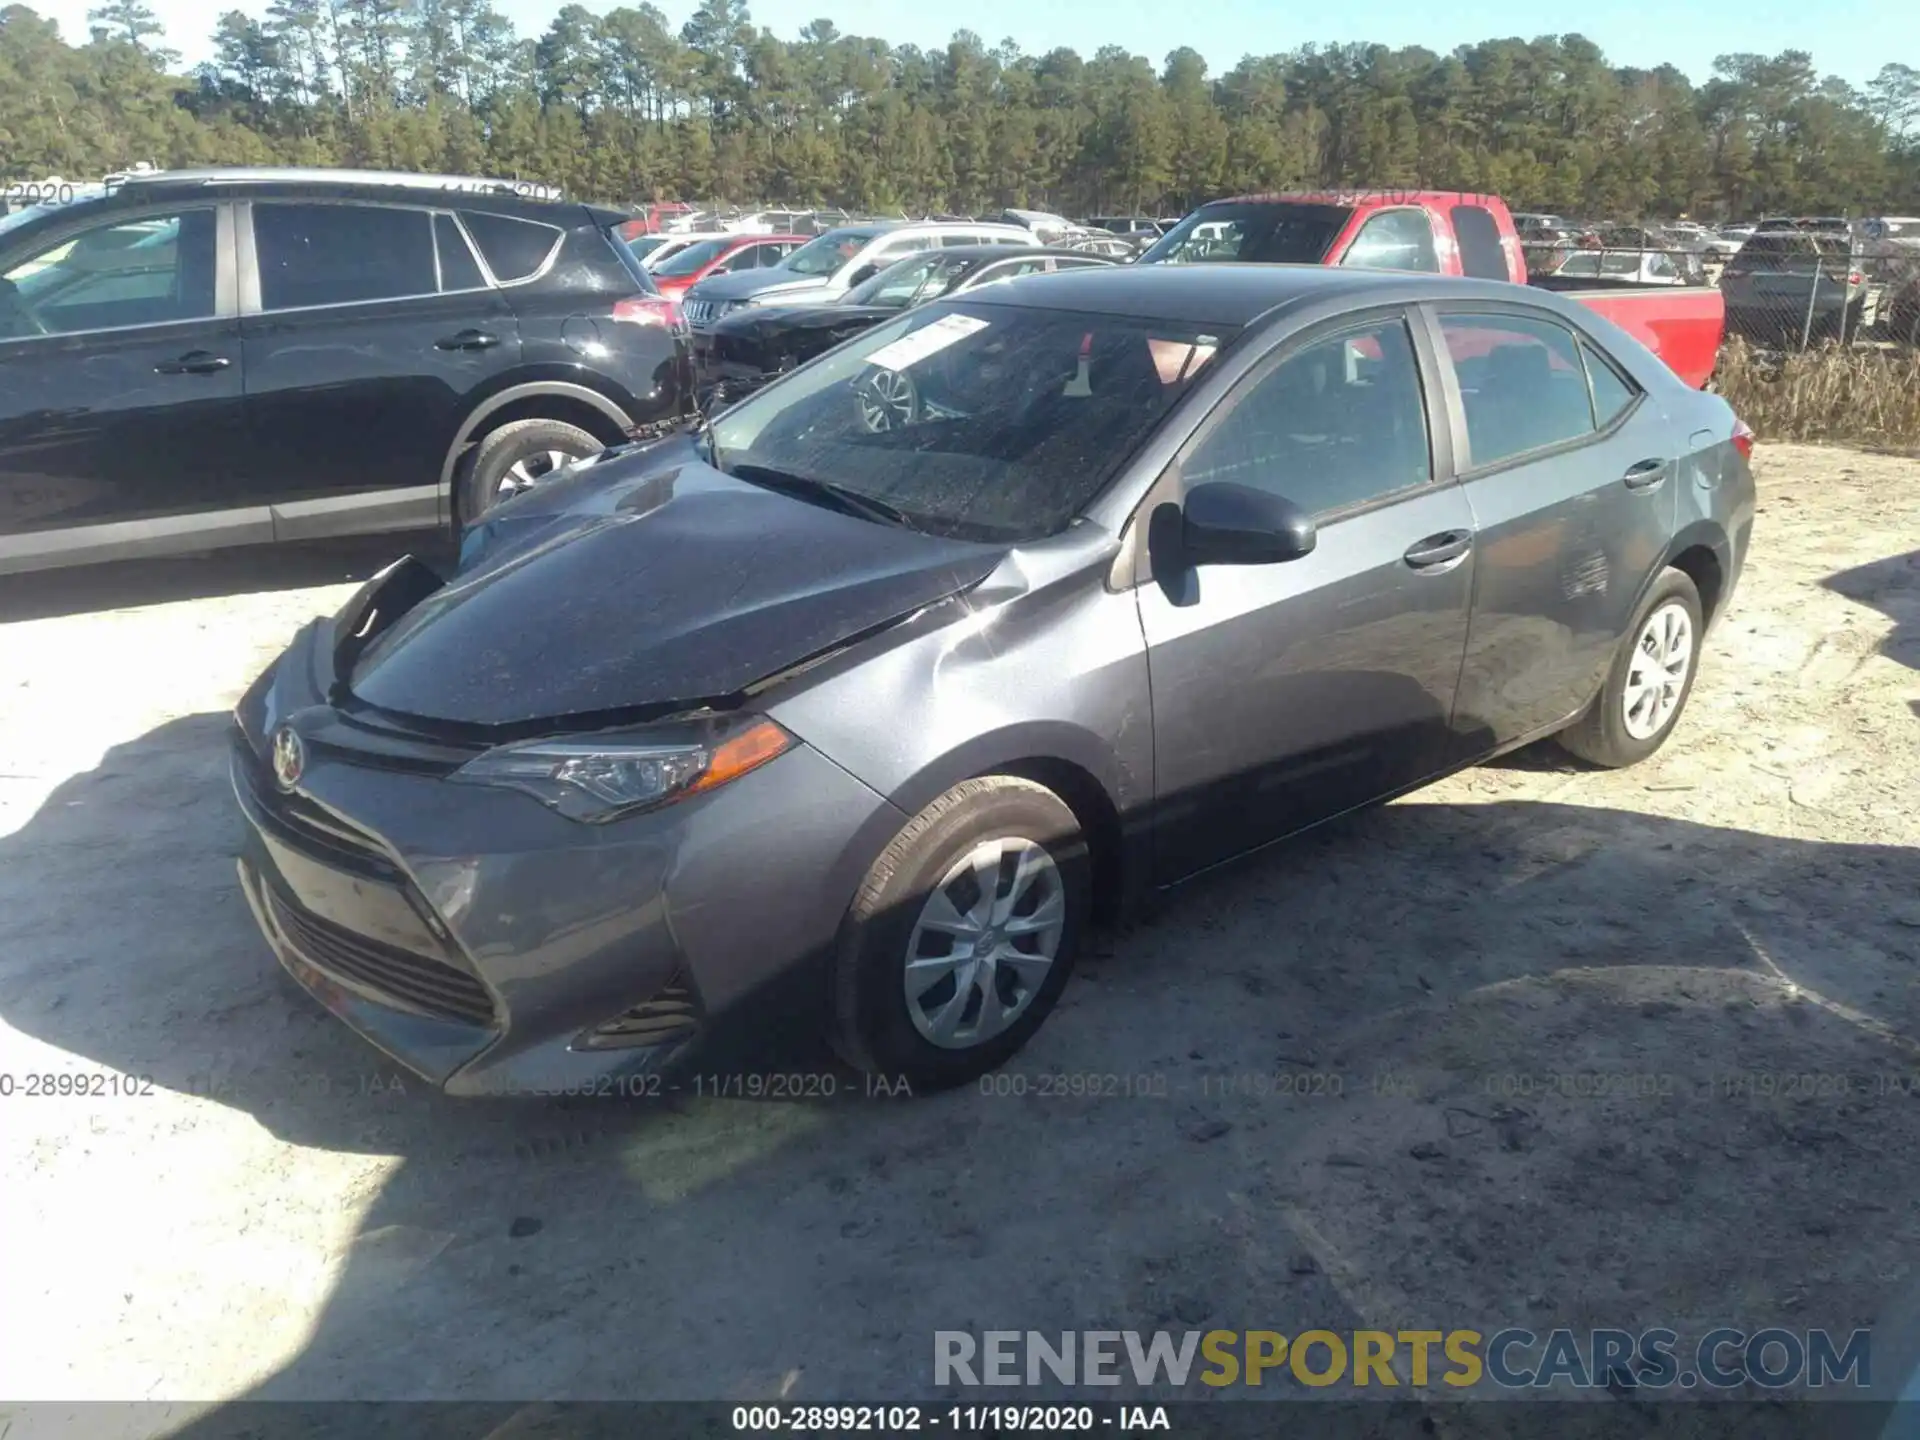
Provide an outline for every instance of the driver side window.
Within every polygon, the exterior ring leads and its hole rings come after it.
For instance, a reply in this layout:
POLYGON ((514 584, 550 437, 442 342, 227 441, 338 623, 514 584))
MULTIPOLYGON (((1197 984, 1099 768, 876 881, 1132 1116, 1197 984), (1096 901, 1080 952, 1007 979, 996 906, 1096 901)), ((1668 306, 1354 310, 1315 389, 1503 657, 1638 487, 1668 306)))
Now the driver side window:
POLYGON ((1314 516, 1340 512, 1427 483, 1432 475, 1425 408, 1414 351, 1405 323, 1397 317, 1346 331, 1306 344, 1263 375, 1244 382, 1231 410, 1181 466, 1186 489, 1210 482, 1234 482, 1283 496, 1314 516))
POLYGON ((0 279, 0 338, 67 334, 213 317, 215 313, 215 210, 208 208, 120 221, 72 235, 10 267, 0 279))
POLYGON ((1416 207, 1383 211, 1365 222, 1340 263, 1346 267, 1391 269, 1437 273, 1440 268, 1430 219, 1425 211, 1416 207))

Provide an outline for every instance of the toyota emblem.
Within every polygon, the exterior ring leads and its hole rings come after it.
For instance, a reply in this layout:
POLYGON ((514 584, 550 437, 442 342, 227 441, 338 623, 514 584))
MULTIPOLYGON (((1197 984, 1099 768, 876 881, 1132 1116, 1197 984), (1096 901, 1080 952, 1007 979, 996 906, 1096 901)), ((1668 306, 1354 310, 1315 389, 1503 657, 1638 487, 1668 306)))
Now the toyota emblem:
POLYGON ((300 738, 290 727, 282 726, 275 734, 272 747, 272 766, 276 780, 282 789, 290 791, 297 785, 303 773, 306 760, 304 746, 300 738))

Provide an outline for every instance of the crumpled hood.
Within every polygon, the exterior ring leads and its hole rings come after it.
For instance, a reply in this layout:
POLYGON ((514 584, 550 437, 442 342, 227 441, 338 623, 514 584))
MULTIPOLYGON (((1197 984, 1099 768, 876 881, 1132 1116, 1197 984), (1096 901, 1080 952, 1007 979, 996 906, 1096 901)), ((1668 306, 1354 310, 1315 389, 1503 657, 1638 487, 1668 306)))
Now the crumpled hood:
POLYGON ((1007 548, 935 537, 839 513, 734 479, 700 462, 690 441, 679 439, 605 461, 543 486, 488 517, 480 544, 467 546, 461 571, 374 639, 353 669, 350 687, 359 700, 398 714, 470 725, 507 726, 718 698, 977 583, 996 567, 1007 548))

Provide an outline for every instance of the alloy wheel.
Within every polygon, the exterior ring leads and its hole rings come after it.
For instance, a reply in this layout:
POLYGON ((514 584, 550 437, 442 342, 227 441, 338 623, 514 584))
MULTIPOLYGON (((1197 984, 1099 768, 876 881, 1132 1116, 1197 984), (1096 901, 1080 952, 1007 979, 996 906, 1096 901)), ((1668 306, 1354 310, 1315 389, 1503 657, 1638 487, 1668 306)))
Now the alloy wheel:
POLYGON ((495 489, 494 503, 500 503, 524 491, 580 457, 555 450, 549 450, 524 456, 505 471, 495 489))

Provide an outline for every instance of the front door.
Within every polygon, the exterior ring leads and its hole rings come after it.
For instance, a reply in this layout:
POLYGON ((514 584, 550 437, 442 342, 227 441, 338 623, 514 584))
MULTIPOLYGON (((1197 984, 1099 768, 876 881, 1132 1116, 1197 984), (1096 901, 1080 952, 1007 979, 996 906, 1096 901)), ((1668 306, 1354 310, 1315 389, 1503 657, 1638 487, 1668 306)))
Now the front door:
POLYGON ((241 504, 231 487, 243 440, 241 352, 232 302, 219 303, 220 207, 211 205, 119 214, 112 221, 58 234, 0 261, 0 567, 58 555, 70 559, 137 553, 142 535, 203 524, 221 528, 216 511, 241 504))
POLYGON ((1149 578, 1137 588, 1150 668, 1155 745, 1155 871, 1165 883, 1422 780, 1462 758, 1450 721, 1466 638, 1474 559, 1471 512, 1430 442, 1426 418, 1431 401, 1406 318, 1395 311, 1292 342, 1276 360, 1250 373, 1176 463, 1183 491, 1224 480, 1278 492, 1318 518, 1318 541, 1312 553, 1278 565, 1212 566, 1149 578))

